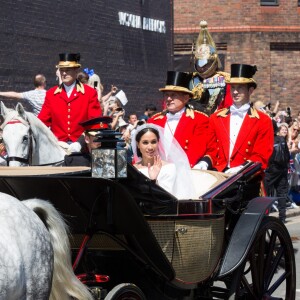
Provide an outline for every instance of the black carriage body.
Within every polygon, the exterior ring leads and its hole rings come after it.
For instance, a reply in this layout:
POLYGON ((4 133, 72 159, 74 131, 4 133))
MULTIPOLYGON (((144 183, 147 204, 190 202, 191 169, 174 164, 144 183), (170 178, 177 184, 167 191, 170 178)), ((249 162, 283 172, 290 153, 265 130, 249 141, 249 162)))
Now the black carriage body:
MULTIPOLYGON (((140 287, 148 299, 213 299, 215 292, 213 281, 229 277, 245 260, 262 220, 274 200, 269 198, 257 198, 260 188, 260 165, 251 164, 238 174, 227 179, 206 193, 198 200, 178 200, 143 176, 132 167, 128 165, 128 177, 117 181, 98 178, 91 178, 89 170, 56 174, 16 175, 12 176, 0 174, 0 191, 14 196, 19 199, 38 198, 51 201, 64 216, 68 222, 72 233, 71 243, 77 274, 89 274, 81 277, 88 285, 95 285, 93 274, 102 274, 104 279, 102 283, 98 283, 103 291, 108 291, 121 282, 131 282, 140 287), (84 254, 75 260, 77 253, 84 254)), ((218 299, 227 299, 226 293, 218 299)), ((100 299, 104 299, 105 292, 100 299)))

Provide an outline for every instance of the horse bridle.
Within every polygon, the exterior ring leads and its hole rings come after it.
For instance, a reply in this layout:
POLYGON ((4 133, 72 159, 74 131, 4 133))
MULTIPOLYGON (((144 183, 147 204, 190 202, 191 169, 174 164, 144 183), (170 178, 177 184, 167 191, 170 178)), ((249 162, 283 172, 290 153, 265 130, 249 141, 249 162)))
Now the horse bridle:
POLYGON ((12 120, 8 122, 4 125, 10 124, 19 123, 25 124, 24 125, 29 127, 28 133, 29 135, 29 140, 28 149, 27 158, 15 156, 10 156, 5 159, 7 162, 7 166, 9 166, 9 162, 13 161, 17 161, 28 165, 29 166, 49 166, 54 165, 58 166, 62 164, 65 161, 63 160, 51 163, 45 164, 34 165, 32 164, 33 156, 33 147, 35 140, 35 138, 32 131, 31 126, 29 121, 26 121, 27 124, 26 124, 20 120, 12 120))
MULTIPOLYGON (((7 164, 7 166, 9 166, 9 162, 12 161, 16 161, 32 166, 32 162, 33 146, 34 137, 32 131, 29 121, 28 123, 29 129, 28 134, 29 132, 29 142, 28 149, 27 158, 15 156, 10 156, 6 158, 7 164)), ((6 123, 8 124, 23 123, 19 120, 12 120, 6 123)))

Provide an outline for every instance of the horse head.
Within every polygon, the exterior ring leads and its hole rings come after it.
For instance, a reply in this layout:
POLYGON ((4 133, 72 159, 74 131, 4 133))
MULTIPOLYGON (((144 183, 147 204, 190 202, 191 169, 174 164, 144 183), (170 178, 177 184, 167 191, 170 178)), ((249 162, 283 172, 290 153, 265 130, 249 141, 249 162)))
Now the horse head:
POLYGON ((4 118, 4 121, 2 125, 3 133, 3 139, 8 155, 9 166, 40 165, 54 164, 63 161, 64 155, 64 151, 59 146, 56 138, 47 126, 45 126, 34 114, 25 111, 25 110, 21 103, 18 103, 15 110, 7 108, 1 101, 1 112, 4 118))
POLYGON ((19 166, 26 165, 30 164, 29 159, 29 145, 31 141, 30 132, 30 127, 28 122, 28 118, 26 117, 26 113, 23 107, 19 102, 17 105, 16 110, 10 109, 5 106, 3 102, 1 102, 1 113, 4 117, 4 121, 2 125, 3 134, 2 135, 3 139, 9 158, 8 158, 10 166, 19 166))

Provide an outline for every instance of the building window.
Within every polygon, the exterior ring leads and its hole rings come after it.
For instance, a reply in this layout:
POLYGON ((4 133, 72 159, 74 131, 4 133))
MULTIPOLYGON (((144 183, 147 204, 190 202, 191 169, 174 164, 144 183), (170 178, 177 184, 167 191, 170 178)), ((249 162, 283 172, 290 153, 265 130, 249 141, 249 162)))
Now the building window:
MULTIPOLYGON (((260 2, 261 6, 278 6, 279 4, 279 0, 261 0, 260 2)), ((300 1, 298 0, 298 4, 300 1)))

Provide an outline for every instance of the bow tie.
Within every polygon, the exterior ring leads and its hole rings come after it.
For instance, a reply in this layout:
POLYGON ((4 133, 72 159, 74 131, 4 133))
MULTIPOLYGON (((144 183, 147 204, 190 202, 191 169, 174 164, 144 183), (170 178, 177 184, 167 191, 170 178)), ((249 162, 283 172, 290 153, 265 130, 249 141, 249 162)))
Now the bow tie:
POLYGON ((173 120, 179 120, 181 118, 182 114, 178 113, 174 114, 167 113, 167 117, 168 121, 173 120))
POLYGON ((248 111, 250 106, 248 105, 243 105, 242 107, 238 108, 234 107, 236 106, 231 106, 230 109, 230 113, 233 115, 239 116, 239 117, 243 118, 243 117, 245 113, 246 112, 248 111))

